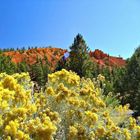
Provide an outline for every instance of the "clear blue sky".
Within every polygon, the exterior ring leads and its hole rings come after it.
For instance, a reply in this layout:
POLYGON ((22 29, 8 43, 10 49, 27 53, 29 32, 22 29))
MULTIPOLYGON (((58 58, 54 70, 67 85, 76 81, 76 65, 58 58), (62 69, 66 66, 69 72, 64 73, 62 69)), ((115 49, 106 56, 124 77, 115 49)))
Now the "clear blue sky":
POLYGON ((135 47, 136 49, 140 43, 140 0, 0 0, 0 48, 7 48, 14 47, 14 48, 26 46, 46 46, 50 45, 54 46, 68 49, 77 33, 81 33, 86 41, 90 49, 93 50, 97 48, 102 50, 107 53, 117 56, 120 55, 125 58, 130 57, 134 51, 135 47))

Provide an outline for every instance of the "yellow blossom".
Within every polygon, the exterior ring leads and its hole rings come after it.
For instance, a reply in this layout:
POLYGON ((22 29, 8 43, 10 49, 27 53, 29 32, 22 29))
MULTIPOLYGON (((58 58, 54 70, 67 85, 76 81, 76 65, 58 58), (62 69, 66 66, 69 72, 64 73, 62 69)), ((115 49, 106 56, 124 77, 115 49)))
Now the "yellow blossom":
POLYGON ((129 131, 129 129, 128 131, 125 127, 123 130, 123 132, 126 138, 126 140, 131 140, 131 133, 129 131))
POLYGON ((77 135, 78 131, 74 126, 70 126, 69 131, 69 135, 72 136, 72 137, 77 135))
POLYGON ((97 128, 96 132, 95 132, 98 137, 103 137, 105 133, 105 128, 102 126, 101 126, 97 128))
POLYGON ((92 120, 91 122, 94 124, 95 123, 98 121, 98 115, 97 114, 90 111, 86 111, 85 113, 88 118, 92 120))

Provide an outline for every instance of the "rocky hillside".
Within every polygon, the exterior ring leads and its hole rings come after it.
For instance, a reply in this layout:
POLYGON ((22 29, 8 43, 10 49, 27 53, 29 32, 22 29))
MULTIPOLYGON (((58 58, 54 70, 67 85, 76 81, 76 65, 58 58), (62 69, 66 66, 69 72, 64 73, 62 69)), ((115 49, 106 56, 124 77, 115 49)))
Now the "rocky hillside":
POLYGON ((121 67, 125 65, 126 64, 126 60, 125 60, 121 57, 117 57, 111 56, 98 49, 96 49, 96 50, 92 52, 91 50, 90 55, 93 60, 93 61, 97 62, 100 66, 109 66, 113 67, 114 66, 121 67))
MULTIPOLYGON (((39 58, 43 60, 44 56, 47 56, 48 60, 54 68, 56 64, 60 59, 61 59, 65 52, 67 52, 68 51, 60 48, 35 48, 37 49, 32 49, 26 50, 22 52, 23 51, 15 51, 5 52, 6 57, 7 56, 11 56, 12 60, 14 63, 18 63, 24 61, 25 61, 30 64, 31 64, 35 63, 37 58, 39 58)), ((108 66, 112 67, 116 66, 121 67, 125 65, 126 63, 126 62, 123 58, 119 57, 110 56, 103 52, 103 51, 97 49, 94 51, 90 51, 90 55, 92 60, 101 66, 108 66)))
POLYGON ((7 56, 11 56, 13 62, 15 63, 19 63, 23 61, 25 61, 29 64, 34 64, 36 62, 37 58, 41 59, 43 60, 46 55, 47 57, 49 62, 50 62, 52 66, 55 66, 56 64, 60 59, 66 51, 67 50, 64 50, 60 48, 35 48, 37 49, 32 49, 26 50, 22 52, 23 51, 15 51, 5 52, 6 57, 7 56))

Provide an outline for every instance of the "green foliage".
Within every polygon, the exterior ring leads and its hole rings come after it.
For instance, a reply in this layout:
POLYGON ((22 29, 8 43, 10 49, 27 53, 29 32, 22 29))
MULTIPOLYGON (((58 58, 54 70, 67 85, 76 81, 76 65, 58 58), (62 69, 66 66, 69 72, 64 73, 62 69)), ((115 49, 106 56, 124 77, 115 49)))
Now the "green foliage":
POLYGON ((56 66, 55 71, 59 71, 63 69, 63 68, 68 69, 66 65, 67 64, 68 64, 68 62, 66 63, 67 62, 62 60, 64 59, 60 59, 57 63, 56 66))
POLYGON ((0 53, 1 55, 3 51, 1 50, 3 49, 0 49, 0 53))
POLYGON ((118 93, 122 93, 124 91, 124 87, 125 83, 124 77, 126 74, 126 67, 121 67, 123 68, 119 68, 115 69, 114 67, 113 72, 113 84, 114 92, 116 93, 120 92, 118 93))
POLYGON ((31 78, 32 80, 37 82, 40 86, 44 86, 47 81, 48 77, 48 74, 52 72, 51 71, 49 65, 48 60, 46 56, 44 56, 44 60, 42 60, 38 58, 37 57, 37 62, 34 64, 30 66, 30 72, 31 78))
POLYGON ((110 92, 108 95, 104 95, 103 98, 107 106, 110 106, 114 107, 119 105, 120 103, 120 102, 117 98, 119 97, 115 96, 110 92))
POLYGON ((17 68, 16 63, 15 65, 12 61, 11 63, 11 58, 8 56, 6 56, 2 54, 0 54, 0 73, 5 72, 8 74, 14 74, 15 73, 17 68))
POLYGON ((97 71, 98 74, 103 74, 101 75, 105 76, 106 81, 105 82, 104 93, 106 96, 109 92, 113 92, 111 93, 115 95, 113 96, 116 96, 116 93, 120 93, 124 91, 124 79, 123 79, 126 73, 126 68, 124 67, 113 67, 115 68, 111 67, 113 68, 108 67, 104 67, 102 68, 98 68, 97 71))
POLYGON ((68 69, 69 69, 77 73, 81 77, 85 76, 86 77, 91 77, 92 73, 91 74, 92 68, 93 61, 92 63, 89 55, 89 50, 88 46, 87 46, 85 41, 82 36, 82 35, 79 34, 75 37, 74 42, 70 48, 70 55, 69 59, 71 60, 69 60, 68 69))
MULTIPOLYGON (((122 102, 123 104, 128 103, 130 103, 131 107, 131 108, 136 110, 136 115, 140 114, 140 47, 138 47, 135 51, 133 55, 128 61, 126 68, 126 71, 124 71, 123 76, 121 76, 120 80, 116 81, 117 83, 118 81, 120 82, 116 84, 117 86, 115 88, 117 92, 118 90, 121 94, 122 98, 122 102)), ((119 77, 119 75, 115 76, 118 77, 119 77)))
POLYGON ((17 64, 17 72, 19 73, 24 72, 28 72, 29 70, 29 65, 24 61, 17 64))

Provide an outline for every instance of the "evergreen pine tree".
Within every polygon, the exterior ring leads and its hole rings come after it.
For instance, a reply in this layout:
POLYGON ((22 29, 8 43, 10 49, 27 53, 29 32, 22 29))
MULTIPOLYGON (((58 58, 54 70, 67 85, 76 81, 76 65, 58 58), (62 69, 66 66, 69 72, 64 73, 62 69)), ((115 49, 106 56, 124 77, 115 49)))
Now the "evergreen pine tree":
POLYGON ((132 57, 130 58, 126 67, 126 71, 124 77, 122 79, 121 89, 122 91, 120 92, 123 97, 123 103, 130 103, 132 109, 136 110, 136 115, 140 115, 140 47, 138 47, 135 51, 132 57))
POLYGON ((82 35, 79 34, 75 37, 74 42, 70 48, 70 55, 69 59, 70 59, 68 67, 69 69, 77 73, 80 77, 84 76, 87 77, 91 77, 92 75, 91 70, 92 72, 93 65, 92 67, 93 61, 92 63, 89 55, 89 50, 88 46, 87 46, 85 41, 82 36, 82 35))
POLYGON ((29 65, 24 61, 17 64, 18 69, 18 73, 24 72, 28 72, 29 70, 29 65))
POLYGON ((50 70, 48 60, 46 56, 44 56, 44 62, 42 59, 38 58, 37 57, 37 62, 35 64, 31 65, 30 74, 32 80, 37 82, 39 86, 44 86, 46 83, 48 79, 48 75, 50 72, 50 70))
POLYGON ((0 72, 6 72, 8 74, 14 74, 16 72, 17 68, 16 64, 11 61, 11 57, 3 55, 4 54, 0 54, 0 72))

